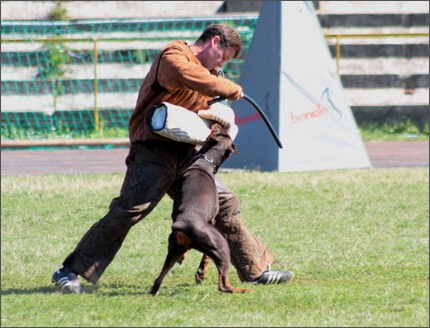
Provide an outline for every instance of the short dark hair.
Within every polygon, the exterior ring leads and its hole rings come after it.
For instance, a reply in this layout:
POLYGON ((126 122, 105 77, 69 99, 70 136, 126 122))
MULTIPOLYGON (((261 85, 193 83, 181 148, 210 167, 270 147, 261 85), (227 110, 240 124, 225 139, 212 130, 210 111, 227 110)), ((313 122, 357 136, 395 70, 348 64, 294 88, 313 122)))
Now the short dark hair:
POLYGON ((209 40, 215 36, 219 36, 221 40, 221 46, 227 48, 234 48, 235 52, 234 58, 237 58, 239 55, 242 47, 242 43, 241 38, 239 33, 229 25, 220 23, 221 24, 214 24, 207 26, 200 36, 196 42, 199 43, 204 43, 209 40))

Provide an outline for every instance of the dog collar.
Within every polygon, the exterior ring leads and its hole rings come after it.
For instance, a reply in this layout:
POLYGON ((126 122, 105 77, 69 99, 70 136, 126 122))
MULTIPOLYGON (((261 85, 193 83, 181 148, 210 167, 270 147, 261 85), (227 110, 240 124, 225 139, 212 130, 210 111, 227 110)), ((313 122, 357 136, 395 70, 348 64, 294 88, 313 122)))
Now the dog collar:
POLYGON ((217 168, 215 164, 214 163, 213 159, 212 159, 208 157, 204 154, 200 154, 196 156, 196 160, 200 159, 200 158, 205 160, 211 164, 212 164, 213 168, 214 168, 214 172, 212 173, 216 174, 217 172, 217 168))

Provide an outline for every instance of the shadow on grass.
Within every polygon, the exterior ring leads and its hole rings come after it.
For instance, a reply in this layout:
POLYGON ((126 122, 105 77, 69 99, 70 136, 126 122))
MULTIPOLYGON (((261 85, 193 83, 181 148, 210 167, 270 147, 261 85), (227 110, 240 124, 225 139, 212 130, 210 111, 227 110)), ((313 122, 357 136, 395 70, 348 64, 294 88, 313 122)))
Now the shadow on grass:
MULTIPOLYGON (((90 285, 82 285, 82 294, 96 294, 106 296, 137 295, 151 295, 150 290, 152 286, 148 286, 124 285, 120 285, 117 284, 113 285, 102 285, 98 286, 90 285)), ((6 295, 21 295, 40 294, 44 294, 61 293, 60 289, 55 286, 32 288, 16 288, 2 289, 0 294, 3 296, 6 295)), ((197 286, 193 284, 181 284, 173 287, 169 287, 171 290, 167 293, 172 293, 176 294, 180 291, 184 292, 190 290, 188 289, 197 286)))
MULTIPOLYGON (((16 288, 2 289, 1 291, 1 295, 10 295, 14 294, 17 295, 36 294, 61 293, 60 289, 56 286, 48 287, 44 286, 46 287, 30 288, 16 288)), ((83 286, 83 292, 88 294, 97 292, 98 287, 96 286, 83 286)))

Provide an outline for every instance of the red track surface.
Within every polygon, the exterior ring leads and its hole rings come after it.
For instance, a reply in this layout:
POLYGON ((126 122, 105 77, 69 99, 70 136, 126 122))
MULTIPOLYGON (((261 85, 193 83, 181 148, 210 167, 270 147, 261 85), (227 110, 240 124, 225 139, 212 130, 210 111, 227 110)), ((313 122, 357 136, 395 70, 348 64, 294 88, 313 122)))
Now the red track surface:
MULTIPOLYGON (((56 150, 1 150, 1 176, 22 175, 57 174, 91 173, 125 173, 125 160, 128 150, 127 148, 117 148, 113 149, 78 149, 56 150)), ((365 145, 373 168, 416 167, 429 167, 429 141, 397 141, 395 142, 366 142, 365 145)))

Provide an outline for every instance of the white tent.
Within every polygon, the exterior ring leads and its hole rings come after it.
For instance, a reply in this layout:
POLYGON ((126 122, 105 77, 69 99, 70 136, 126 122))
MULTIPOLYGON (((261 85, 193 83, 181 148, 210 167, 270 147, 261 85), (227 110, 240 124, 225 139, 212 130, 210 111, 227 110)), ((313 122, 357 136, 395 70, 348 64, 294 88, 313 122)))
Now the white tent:
POLYGON ((232 106, 235 112, 239 131, 235 144, 240 154, 230 156, 223 166, 229 168, 256 169, 266 171, 302 171, 370 167, 370 162, 351 110, 345 98, 339 77, 311 1, 263 1, 259 18, 249 50, 242 68, 240 81, 245 93, 261 108, 277 132, 283 147, 280 149, 260 116, 251 104, 244 99, 233 102, 232 106))

